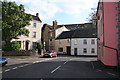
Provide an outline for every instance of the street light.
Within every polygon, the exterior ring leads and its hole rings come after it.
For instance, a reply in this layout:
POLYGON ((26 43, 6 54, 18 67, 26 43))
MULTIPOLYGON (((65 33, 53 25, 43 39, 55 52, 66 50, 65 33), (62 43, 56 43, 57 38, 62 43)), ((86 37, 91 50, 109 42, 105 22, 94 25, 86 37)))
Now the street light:
POLYGON ((45 42, 43 43, 44 49, 45 51, 45 42))

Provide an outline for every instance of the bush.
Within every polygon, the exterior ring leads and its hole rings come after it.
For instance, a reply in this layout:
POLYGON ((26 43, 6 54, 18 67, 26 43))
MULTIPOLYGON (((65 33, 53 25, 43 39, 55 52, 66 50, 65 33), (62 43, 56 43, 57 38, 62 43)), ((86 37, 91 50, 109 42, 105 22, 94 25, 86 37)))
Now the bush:
POLYGON ((20 50, 20 46, 19 42, 9 42, 11 43, 6 43, 4 49, 6 51, 11 51, 16 50, 20 50))

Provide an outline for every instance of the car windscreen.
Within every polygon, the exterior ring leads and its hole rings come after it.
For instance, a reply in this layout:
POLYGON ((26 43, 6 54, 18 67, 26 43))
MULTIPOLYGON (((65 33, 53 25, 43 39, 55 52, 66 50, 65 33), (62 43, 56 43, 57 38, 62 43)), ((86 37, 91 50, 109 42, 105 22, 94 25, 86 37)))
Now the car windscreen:
POLYGON ((52 51, 48 51, 47 53, 52 53, 52 51))

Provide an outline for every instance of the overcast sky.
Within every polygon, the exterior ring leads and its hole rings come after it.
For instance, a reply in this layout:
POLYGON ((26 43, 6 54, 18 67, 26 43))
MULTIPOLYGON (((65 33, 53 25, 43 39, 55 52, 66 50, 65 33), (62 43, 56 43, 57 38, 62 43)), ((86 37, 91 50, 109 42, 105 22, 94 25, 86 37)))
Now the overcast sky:
POLYGON ((86 18, 87 18, 90 13, 92 12, 91 8, 97 8, 98 2, 98 0, 7 0, 10 1, 15 1, 19 6, 19 4, 23 4, 25 8, 26 12, 27 13, 31 13, 29 14, 36 15, 34 14, 39 13, 39 16, 42 21, 42 24, 46 23, 52 25, 53 21, 56 20, 57 20, 58 24, 75 24, 84 23, 88 22, 86 18))

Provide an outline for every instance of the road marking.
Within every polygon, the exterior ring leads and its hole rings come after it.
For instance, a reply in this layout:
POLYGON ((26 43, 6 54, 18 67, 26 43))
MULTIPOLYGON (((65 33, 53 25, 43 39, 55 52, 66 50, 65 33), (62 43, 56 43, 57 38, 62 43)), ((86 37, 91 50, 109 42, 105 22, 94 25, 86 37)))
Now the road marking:
POLYGON ((33 62, 33 63, 37 63, 35 62, 37 61, 33 62))
POLYGON ((69 59, 72 60, 74 59, 69 59))
POLYGON ((101 71, 103 70, 97 69, 95 70, 99 71, 101 71))
POLYGON ((15 68, 11 68, 13 69, 17 69, 19 67, 13 67, 15 68))
POLYGON ((94 70, 94 66, 92 62, 91 63, 94 70))
POLYGON ((1 70, 0 75, 2 72, 1 70))
POLYGON ((50 73, 53 73, 61 67, 61 65, 59 66, 50 73))
POLYGON ((7 69, 7 70, 4 71, 6 72, 11 71, 9 70, 11 69, 7 69))
POLYGON ((20 67, 20 68, 25 66, 22 65, 18 67, 20 67))
POLYGON ((30 64, 26 64, 23 66, 28 66, 30 64))
POLYGON ((64 62, 65 65, 68 61, 65 61, 67 62, 64 62))
POLYGON ((109 72, 108 72, 106 73, 114 76, 117 75, 109 72))

